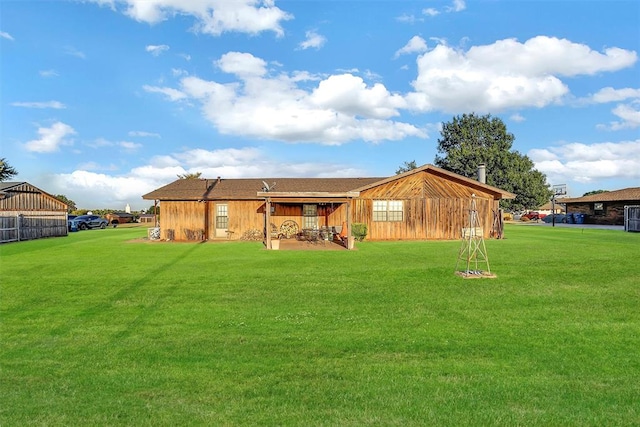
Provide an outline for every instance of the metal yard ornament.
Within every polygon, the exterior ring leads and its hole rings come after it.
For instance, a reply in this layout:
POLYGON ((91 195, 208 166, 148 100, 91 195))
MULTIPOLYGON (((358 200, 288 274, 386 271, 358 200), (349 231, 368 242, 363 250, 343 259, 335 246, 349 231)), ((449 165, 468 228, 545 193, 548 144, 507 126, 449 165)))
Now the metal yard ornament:
POLYGON ((472 194, 468 218, 468 221, 462 229, 462 242, 456 265, 456 274, 464 278, 494 278, 497 276, 491 273, 484 238, 484 232, 480 218, 479 219, 476 203, 476 195, 472 194))

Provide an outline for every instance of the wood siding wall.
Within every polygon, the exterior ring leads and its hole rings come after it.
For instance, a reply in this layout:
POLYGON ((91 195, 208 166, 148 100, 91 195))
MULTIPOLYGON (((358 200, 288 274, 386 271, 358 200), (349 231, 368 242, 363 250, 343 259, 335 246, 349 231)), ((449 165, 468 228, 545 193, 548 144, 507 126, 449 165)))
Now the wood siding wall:
POLYGON ((353 222, 359 222, 368 224, 368 240, 412 240, 419 239, 448 240, 461 238, 462 227, 468 227, 472 196, 475 193, 476 208, 486 238, 490 238, 494 212, 498 210, 498 201, 491 195, 431 174, 425 173, 412 175, 403 180, 394 181, 388 184, 379 186, 361 193, 360 198, 353 202, 353 222), (373 200, 403 200, 404 213, 403 221, 372 221, 373 200))
POLYGON ((0 199, 0 211, 27 211, 31 212, 35 211, 42 212, 53 211, 66 213, 67 209, 67 205, 27 183, 24 183, 20 185, 12 188, 0 199))
MULTIPOLYGON (((453 240, 460 239, 463 226, 468 228, 472 197, 474 193, 479 218, 486 238, 491 237, 494 218, 499 209, 498 202, 493 195, 463 183, 428 172, 411 175, 361 192, 360 197, 351 201, 351 220, 355 223, 365 223, 368 227, 367 239, 372 240, 453 240), (395 222, 372 221, 373 200, 403 200, 403 220, 395 222)), ((162 239, 179 240, 225 239, 238 240, 249 232, 265 233, 265 202, 261 200, 229 200, 204 202, 188 201, 161 201, 162 217, 160 223, 162 239), (216 235, 216 206, 220 203, 226 204, 228 208, 228 235, 216 235)), ((323 203, 317 200, 293 200, 285 202, 272 202, 274 210, 269 220, 278 230, 283 221, 294 220, 301 229, 303 225, 302 203, 318 204, 318 226, 340 227, 346 219, 347 203, 323 203)))
POLYGON ((163 201, 161 205, 162 213, 162 217, 160 223, 161 235, 161 239, 169 240, 182 241, 203 240, 205 229, 205 203, 194 201, 163 201))

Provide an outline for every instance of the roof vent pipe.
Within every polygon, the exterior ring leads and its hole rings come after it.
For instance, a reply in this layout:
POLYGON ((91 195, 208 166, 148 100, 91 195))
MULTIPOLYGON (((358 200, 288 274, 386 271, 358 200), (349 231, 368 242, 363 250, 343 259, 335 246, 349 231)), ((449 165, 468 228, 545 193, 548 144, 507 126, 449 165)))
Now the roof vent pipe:
POLYGON ((480 183, 485 184, 486 184, 486 168, 485 164, 481 164, 478 166, 477 175, 477 179, 480 183))

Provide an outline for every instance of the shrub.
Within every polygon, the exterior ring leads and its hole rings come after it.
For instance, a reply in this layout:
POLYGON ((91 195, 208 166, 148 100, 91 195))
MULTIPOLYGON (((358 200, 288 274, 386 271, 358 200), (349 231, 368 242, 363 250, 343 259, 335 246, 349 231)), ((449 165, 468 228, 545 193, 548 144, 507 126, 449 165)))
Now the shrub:
POLYGON ((363 241, 365 238, 367 234, 368 229, 367 228, 367 224, 363 223, 353 223, 352 226, 352 236, 358 241, 363 241))

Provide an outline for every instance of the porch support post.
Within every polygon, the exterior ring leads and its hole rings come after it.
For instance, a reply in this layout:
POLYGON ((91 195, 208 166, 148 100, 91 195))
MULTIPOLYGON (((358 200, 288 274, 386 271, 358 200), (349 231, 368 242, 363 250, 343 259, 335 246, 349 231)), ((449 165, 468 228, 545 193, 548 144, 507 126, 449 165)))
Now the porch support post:
POLYGON ((204 201, 204 221, 203 234, 204 232, 203 240, 208 240, 209 238, 209 202, 206 198, 204 201))
POLYGON ((265 215, 265 234, 266 238, 265 241, 267 249, 271 249, 271 232, 270 228, 271 220, 271 198, 266 196, 265 201, 265 210, 266 208, 265 215))
POLYGON ((349 250, 351 245, 350 244, 351 239, 353 239, 352 234, 351 210, 351 203, 352 199, 347 201, 346 207, 347 223, 347 250, 349 250))
POLYGON ((158 228, 159 224, 157 210, 158 204, 158 200, 156 199, 154 199, 154 227, 158 228))

